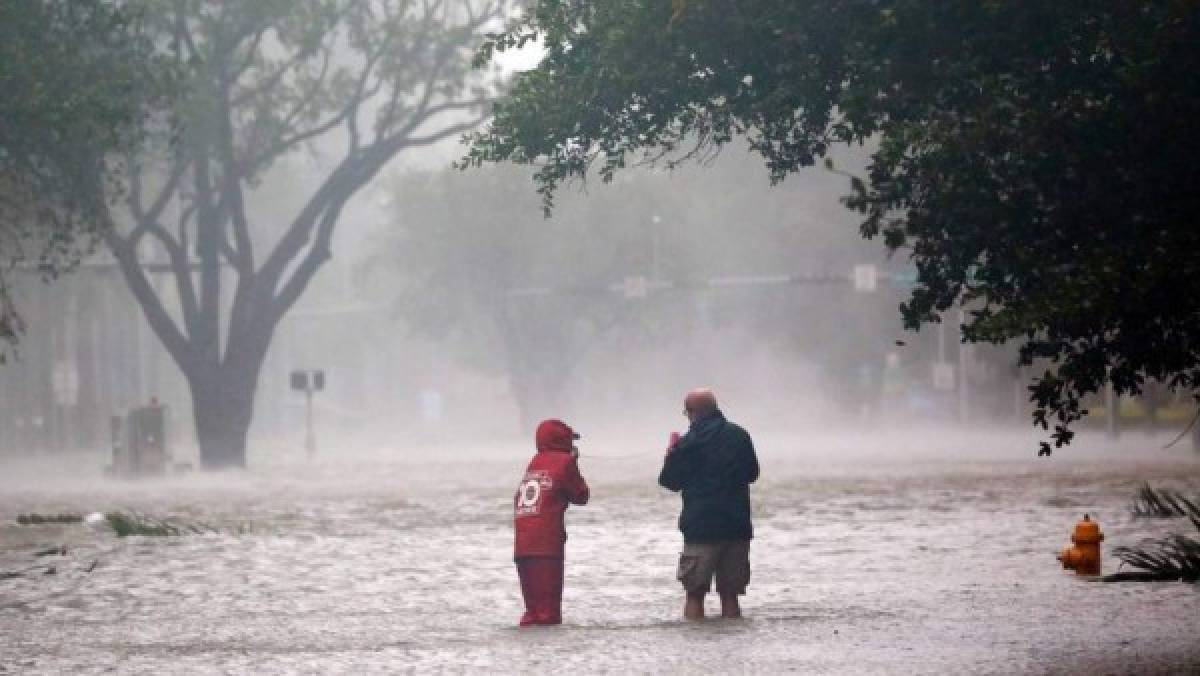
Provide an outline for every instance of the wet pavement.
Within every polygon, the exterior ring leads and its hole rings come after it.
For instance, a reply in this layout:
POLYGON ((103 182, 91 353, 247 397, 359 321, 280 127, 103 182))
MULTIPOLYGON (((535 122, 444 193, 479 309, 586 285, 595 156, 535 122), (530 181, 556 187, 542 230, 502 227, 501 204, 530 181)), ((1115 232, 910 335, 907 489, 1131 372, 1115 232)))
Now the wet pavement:
POLYGON ((1105 533, 1105 571, 1116 570, 1111 547, 1170 532, 1195 532, 1185 521, 1133 519, 1129 504, 1141 481, 1200 495, 1200 458, 1185 450, 1135 452, 1079 446, 1039 461, 1024 443, 1001 437, 970 453, 918 437, 901 442, 854 440, 843 445, 782 438, 758 440, 764 476, 752 491, 757 532, 752 548, 753 580, 743 603, 746 620, 679 621, 682 595, 672 577, 681 541, 674 525, 679 497, 655 486, 660 454, 598 439, 580 463, 592 486, 593 503, 570 511, 563 627, 519 631, 520 597, 511 560, 510 500, 527 453, 517 444, 464 449, 424 448, 340 455, 340 462, 263 459, 243 474, 206 474, 138 482, 100 479, 101 458, 77 457, 11 464, 0 482, 0 572, 54 564, 56 572, 0 581, 0 673, 389 673, 397 672, 846 673, 1200 673, 1200 588, 1180 583, 1099 583, 1064 572, 1053 558, 1084 511, 1098 519, 1105 533), (118 508, 209 524, 218 532, 191 536, 116 538, 104 524, 17 526, 18 512, 93 512, 118 508), (33 557, 35 549, 66 544, 66 556, 33 557), (55 464, 69 464, 68 478, 49 478, 55 464))

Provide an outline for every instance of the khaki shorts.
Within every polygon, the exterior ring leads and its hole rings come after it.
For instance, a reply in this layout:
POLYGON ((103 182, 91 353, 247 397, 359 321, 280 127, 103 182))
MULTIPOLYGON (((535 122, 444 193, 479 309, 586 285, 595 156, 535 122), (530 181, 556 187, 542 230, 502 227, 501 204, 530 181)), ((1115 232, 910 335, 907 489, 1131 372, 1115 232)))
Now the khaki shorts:
POLYGON ((696 544, 685 544, 680 557, 676 576, 688 593, 697 594, 711 591, 711 583, 715 575, 717 592, 724 594, 744 594, 746 587, 750 580, 749 540, 696 544))

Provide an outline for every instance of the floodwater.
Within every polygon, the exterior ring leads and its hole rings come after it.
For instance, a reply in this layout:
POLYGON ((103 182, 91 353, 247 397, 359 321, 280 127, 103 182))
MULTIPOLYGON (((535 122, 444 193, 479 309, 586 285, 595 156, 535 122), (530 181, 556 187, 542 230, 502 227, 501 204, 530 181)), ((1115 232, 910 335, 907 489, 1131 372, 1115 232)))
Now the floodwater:
POLYGON ((1200 459, 1188 449, 1157 450, 1158 440, 1130 440, 1119 450, 1084 440, 1049 459, 1035 459, 1028 438, 995 437, 963 441, 917 436, 906 440, 758 438, 763 477, 752 490, 756 527, 745 620, 680 621, 682 594, 672 576, 680 542, 675 526, 679 498, 655 485, 661 455, 599 440, 584 445, 581 467, 592 485, 593 504, 570 510, 564 626, 522 630, 514 628, 522 607, 511 557, 510 499, 528 454, 521 446, 408 448, 398 457, 336 449, 311 464, 283 456, 259 459, 245 474, 185 476, 141 483, 98 479, 99 457, 13 463, 0 481, 0 572, 53 564, 57 572, 0 580, 0 673, 210 673, 573 672, 940 673, 1200 673, 1200 589, 1183 583, 1099 583, 1064 572, 1053 558, 1084 511, 1098 519, 1106 535, 1105 572, 1115 571, 1112 546, 1192 528, 1185 521, 1133 519, 1128 506, 1140 481, 1200 494, 1200 459), (17 526, 17 512, 91 512, 117 508, 206 523, 220 532, 179 537, 115 537, 104 525, 17 526), (34 558, 35 549, 66 544, 67 555, 34 558), (67 478, 52 478, 49 469, 71 464, 67 478))

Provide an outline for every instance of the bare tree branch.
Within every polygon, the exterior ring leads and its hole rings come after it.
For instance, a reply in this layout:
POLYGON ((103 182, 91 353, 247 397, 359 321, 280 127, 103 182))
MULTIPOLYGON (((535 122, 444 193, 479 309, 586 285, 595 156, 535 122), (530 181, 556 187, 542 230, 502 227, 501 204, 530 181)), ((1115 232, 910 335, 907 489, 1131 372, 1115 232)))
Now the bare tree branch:
MULTIPOLYGON (((217 140, 223 168, 221 179, 222 187, 222 203, 228 211, 234 235, 235 247, 231 252, 223 230, 220 237, 221 248, 241 274, 251 274, 254 267, 252 241, 250 237, 241 182, 244 177, 235 158, 234 143, 234 133, 232 119, 233 111, 229 103, 229 83, 223 76, 220 88, 220 120, 217 140)), ((224 224, 224 218, 220 215, 220 223, 224 224)))
POLYGON ((343 192, 353 176, 355 169, 369 151, 364 151, 347 156, 312 195, 290 225, 260 269, 260 275, 265 283, 273 290, 287 265, 299 252, 307 241, 317 220, 336 196, 343 192))
POLYGON ((154 236, 163 246, 169 258, 173 276, 180 301, 184 324, 189 336, 197 330, 198 312, 196 294, 191 272, 190 262, 186 250, 163 226, 156 222, 147 222, 146 232, 154 236))
MULTIPOLYGON (((291 56, 286 59, 274 70, 260 79, 250 86, 232 96, 231 105, 237 109, 247 105, 256 98, 263 97, 268 97, 275 92, 288 75, 311 58, 319 50, 329 50, 328 44, 322 41, 317 41, 307 48, 298 50, 291 56)), ((351 2, 342 7, 340 13, 330 21, 342 21, 359 2, 351 2)), ((243 71, 238 72, 239 77, 243 71)))
MULTIPOLYGON (((339 109, 328 119, 306 130, 293 133, 278 140, 265 150, 247 161, 246 173, 252 175, 280 155, 301 144, 325 134, 344 122, 349 123, 354 140, 351 149, 357 149, 357 112, 363 101, 371 97, 382 85, 382 81, 369 90, 366 86, 373 71, 386 51, 381 48, 373 54, 369 55, 346 106, 339 109)), ((303 104, 297 106, 297 111, 307 107, 320 92, 313 88, 305 98, 303 104)))
POLYGON ((468 121, 448 126, 433 133, 423 136, 405 136, 398 145, 399 148, 418 147, 430 145, 454 136, 460 135, 478 126, 483 120, 487 119, 488 115, 482 115, 468 121))
POLYGON ((268 95, 275 90, 292 70, 309 59, 319 46, 308 50, 298 51, 275 70, 255 83, 252 87, 248 87, 233 97, 231 102, 234 107, 240 108, 249 104, 254 99, 268 95))
POLYGON ((118 263, 126 282, 137 299, 147 320, 174 359, 185 368, 191 365, 193 358, 191 345, 170 317, 165 308, 160 297, 149 280, 136 254, 136 240, 132 236, 128 239, 120 237, 111 226, 104 229, 103 237, 118 263))
POLYGON ((367 58, 347 107, 347 114, 346 118, 348 137, 348 154, 355 152, 361 148, 361 137, 359 127, 358 116, 363 102, 372 99, 382 88, 385 83, 383 78, 377 77, 374 85, 368 88, 367 84, 376 66, 386 52, 386 44, 390 41, 385 41, 383 45, 367 58))
POLYGON ((236 64, 231 68, 230 75, 231 81, 236 82, 253 66, 258 55, 262 40, 270 27, 266 25, 260 25, 235 41, 235 44, 239 44, 249 37, 250 41, 246 48, 246 56, 240 64, 236 64))
POLYGON ((321 136, 335 128, 345 120, 350 111, 350 107, 346 107, 324 122, 314 127, 281 139, 247 163, 247 172, 251 175, 290 149, 305 142, 321 136))
POLYGON ((334 228, 346 201, 349 195, 329 206, 323 214, 317 228, 317 237, 308 252, 292 272, 290 277, 275 296, 272 311, 273 318, 276 322, 286 314, 300 297, 317 271, 332 255, 330 244, 334 228))
POLYGON ((333 49, 326 46, 320 49, 322 61, 315 78, 306 91, 297 96, 297 101, 288 112, 283 115, 281 124, 282 128, 289 129, 294 128, 305 111, 312 107, 313 103, 319 96, 326 85, 333 59, 333 49))

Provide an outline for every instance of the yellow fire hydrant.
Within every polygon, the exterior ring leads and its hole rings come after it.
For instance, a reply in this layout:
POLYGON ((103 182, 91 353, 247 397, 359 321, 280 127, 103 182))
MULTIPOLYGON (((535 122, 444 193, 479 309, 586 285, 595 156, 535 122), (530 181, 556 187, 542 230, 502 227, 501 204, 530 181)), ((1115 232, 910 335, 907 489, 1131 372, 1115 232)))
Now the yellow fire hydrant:
POLYGON ((1071 539, 1073 546, 1064 548, 1056 557, 1062 564, 1065 569, 1074 569, 1078 575, 1099 575, 1101 571, 1101 548, 1100 544, 1104 537, 1100 530, 1097 522, 1090 520, 1089 514, 1085 514, 1082 520, 1077 523, 1071 539))

